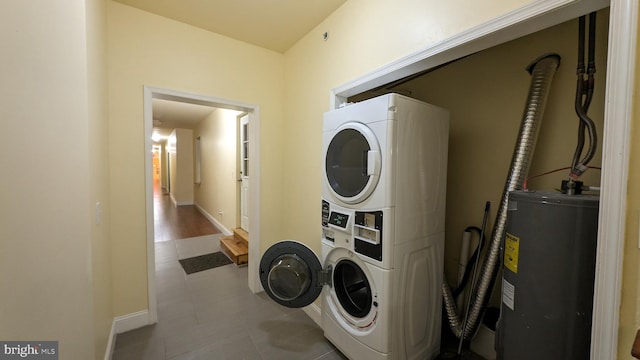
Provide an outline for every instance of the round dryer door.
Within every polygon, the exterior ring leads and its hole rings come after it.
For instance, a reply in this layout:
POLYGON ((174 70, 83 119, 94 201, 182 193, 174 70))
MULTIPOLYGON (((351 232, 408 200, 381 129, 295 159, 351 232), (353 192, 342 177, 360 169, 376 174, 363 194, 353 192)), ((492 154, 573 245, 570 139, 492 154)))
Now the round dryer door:
POLYGON ((318 258, 313 251, 303 244, 295 241, 283 241, 271 246, 264 254, 260 262, 259 271, 260 280, 265 291, 273 300, 284 306, 292 308, 299 308, 311 304, 321 293, 323 284, 322 277, 322 266, 318 258))
POLYGON ((381 156, 378 143, 372 131, 365 124, 353 122, 341 126, 331 140, 327 148, 325 156, 325 173, 328 184, 336 197, 345 203, 354 204, 365 200, 375 188, 379 179, 381 162, 381 156))

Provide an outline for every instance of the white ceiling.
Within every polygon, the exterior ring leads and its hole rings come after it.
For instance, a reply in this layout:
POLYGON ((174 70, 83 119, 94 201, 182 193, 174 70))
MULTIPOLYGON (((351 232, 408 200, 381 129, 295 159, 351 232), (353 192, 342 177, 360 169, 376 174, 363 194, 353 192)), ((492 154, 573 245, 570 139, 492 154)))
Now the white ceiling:
POLYGON ((116 1, 152 13, 188 24, 248 43, 283 53, 343 4, 347 0, 114 0, 116 1))

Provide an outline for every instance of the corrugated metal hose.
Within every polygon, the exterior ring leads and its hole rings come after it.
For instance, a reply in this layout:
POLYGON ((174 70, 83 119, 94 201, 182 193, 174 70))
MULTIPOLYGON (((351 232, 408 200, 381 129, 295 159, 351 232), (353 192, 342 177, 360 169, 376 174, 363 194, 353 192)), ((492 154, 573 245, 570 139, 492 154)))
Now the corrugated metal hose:
POLYGON ((500 245, 505 233, 508 199, 509 192, 521 189, 529 171, 530 162, 537 138, 538 131, 543 115, 553 76, 560 63, 560 56, 556 54, 547 54, 535 60, 528 68, 532 78, 523 116, 510 167, 493 229, 490 243, 484 263, 470 301, 469 312, 466 317, 466 325, 461 321, 456 313, 456 304, 449 286, 446 281, 442 283, 444 305, 445 311, 450 328, 457 338, 464 336, 464 340, 470 340, 477 329, 490 297, 498 273, 500 262, 500 245))

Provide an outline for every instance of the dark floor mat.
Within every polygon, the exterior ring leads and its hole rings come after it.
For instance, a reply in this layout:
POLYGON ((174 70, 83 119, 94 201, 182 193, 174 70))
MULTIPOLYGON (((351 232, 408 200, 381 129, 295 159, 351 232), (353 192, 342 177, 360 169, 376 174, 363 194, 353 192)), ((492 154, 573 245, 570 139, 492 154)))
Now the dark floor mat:
POLYGON ((232 262, 228 257, 221 252, 214 252, 216 253, 207 254, 185 259, 178 260, 186 273, 186 274, 190 274, 206 270, 225 265, 231 264, 232 262))

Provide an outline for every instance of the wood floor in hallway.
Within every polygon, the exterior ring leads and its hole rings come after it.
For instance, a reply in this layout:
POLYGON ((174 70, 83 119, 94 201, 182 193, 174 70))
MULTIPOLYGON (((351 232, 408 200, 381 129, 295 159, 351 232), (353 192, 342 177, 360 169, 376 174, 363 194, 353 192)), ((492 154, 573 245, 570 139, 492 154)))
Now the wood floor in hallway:
POLYGON ((154 229, 155 233, 154 238, 155 242, 160 242, 164 241, 188 238, 206 235, 221 233, 221 231, 216 227, 193 205, 188 205, 174 206, 168 193, 164 193, 160 186, 156 183, 154 187, 154 229))

